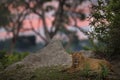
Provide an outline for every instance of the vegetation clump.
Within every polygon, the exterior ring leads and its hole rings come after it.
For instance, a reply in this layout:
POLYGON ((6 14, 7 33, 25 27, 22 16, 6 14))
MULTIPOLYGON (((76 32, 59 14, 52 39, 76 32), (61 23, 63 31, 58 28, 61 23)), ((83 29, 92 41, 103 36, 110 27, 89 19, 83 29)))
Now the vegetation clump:
POLYGON ((94 8, 95 12, 93 13, 94 21, 92 23, 95 27, 94 26, 94 30, 92 34, 94 34, 90 37, 93 39, 98 40, 98 44, 99 44, 101 45, 98 45, 97 50, 98 50, 102 53, 105 53, 106 56, 110 58, 112 58, 112 57, 120 55, 120 41, 119 43, 120 37, 120 26, 119 28, 120 24, 120 0, 110 0, 109 3, 108 2, 106 6, 104 2, 101 1, 103 0, 99 0, 98 2, 98 6, 94 7, 95 9, 94 8), (98 47, 100 46, 102 45, 102 47, 98 47))
POLYGON ((29 54, 30 53, 25 52, 23 53, 15 52, 9 55, 8 55, 6 51, 0 51, 0 71, 4 70, 5 68, 12 64, 21 60, 29 54))

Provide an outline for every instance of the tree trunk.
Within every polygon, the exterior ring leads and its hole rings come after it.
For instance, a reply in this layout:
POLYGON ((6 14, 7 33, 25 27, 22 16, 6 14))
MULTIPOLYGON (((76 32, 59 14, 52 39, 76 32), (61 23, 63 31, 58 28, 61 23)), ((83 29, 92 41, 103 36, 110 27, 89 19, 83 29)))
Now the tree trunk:
POLYGON ((18 34, 19 36, 20 26, 18 29, 13 31, 12 34, 13 32, 13 37, 12 38, 10 47, 7 53, 10 54, 12 54, 14 51, 17 40, 18 34))
POLYGON ((12 54, 14 51, 14 50, 16 43, 16 37, 14 35, 11 41, 11 44, 10 49, 8 53, 8 54, 12 54))

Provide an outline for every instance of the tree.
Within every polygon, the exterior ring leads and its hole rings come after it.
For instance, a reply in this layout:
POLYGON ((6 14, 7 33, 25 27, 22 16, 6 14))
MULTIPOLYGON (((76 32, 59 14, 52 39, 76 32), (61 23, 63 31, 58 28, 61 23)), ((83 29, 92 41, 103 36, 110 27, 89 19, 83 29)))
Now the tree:
MULTIPOLYGON (((1 8, 6 8, 4 9, 0 9, 1 14, 0 17, 3 17, 0 20, 0 25, 4 27, 8 32, 12 32, 13 35, 11 48, 10 50, 12 51, 9 51, 10 53, 13 52, 16 42, 17 38, 19 34, 19 33, 23 27, 23 23, 24 21, 27 17, 28 16, 33 13, 38 16, 40 20, 41 18, 44 28, 45 37, 44 37, 37 31, 35 31, 33 27, 31 27, 31 31, 32 29, 36 34, 40 36, 40 38, 44 40, 46 43, 47 44, 57 33, 63 29, 67 32, 66 25, 72 26, 76 26, 75 27, 82 31, 82 29, 77 26, 76 23, 76 19, 84 19, 85 17, 83 13, 79 10, 77 10, 79 5, 81 4, 83 0, 75 0, 77 1, 72 0, 68 1, 69 0, 57 0, 59 4, 58 3, 58 7, 56 10, 51 4, 49 7, 49 5, 45 7, 45 3, 52 1, 54 0, 1 0, 1 5, 0 3, 1 8), (46 15, 44 14, 49 13, 47 12, 52 10, 54 10, 54 18, 51 29, 49 30, 48 31, 48 27, 46 23, 46 15), (71 23, 70 18, 73 19, 73 20, 75 24, 73 25, 69 24, 71 23), (6 14, 6 15, 4 14, 5 12, 6 14), (4 22, 6 23, 3 23, 4 22)), ((31 20, 30 22, 31 26, 32 26, 31 20)), ((72 35, 72 32, 71 33, 72 35)))
POLYGON ((93 16, 94 16, 95 20, 94 18, 93 25, 95 26, 94 31, 96 32, 94 32, 92 37, 95 39, 97 39, 99 42, 105 44, 103 45, 104 49, 102 52, 106 53, 106 55, 109 55, 111 57, 116 55, 120 55, 120 41, 119 43, 120 37, 120 26, 119 28, 120 24, 120 0, 110 0, 108 4, 106 5, 100 0, 99 1, 99 6, 95 7, 97 11, 95 12, 93 16))

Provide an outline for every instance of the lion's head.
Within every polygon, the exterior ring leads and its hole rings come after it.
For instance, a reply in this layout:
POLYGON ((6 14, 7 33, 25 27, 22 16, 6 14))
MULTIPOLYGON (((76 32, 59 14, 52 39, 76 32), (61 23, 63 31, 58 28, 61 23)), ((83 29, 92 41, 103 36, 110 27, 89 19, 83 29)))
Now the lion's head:
POLYGON ((72 64, 74 68, 78 68, 80 65, 81 64, 84 62, 85 58, 82 53, 76 53, 78 52, 72 54, 72 64))

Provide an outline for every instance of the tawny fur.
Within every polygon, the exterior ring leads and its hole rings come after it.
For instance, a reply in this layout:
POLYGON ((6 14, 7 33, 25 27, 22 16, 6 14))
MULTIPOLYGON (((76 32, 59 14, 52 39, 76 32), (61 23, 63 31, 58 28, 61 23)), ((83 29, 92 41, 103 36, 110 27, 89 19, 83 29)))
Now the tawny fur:
POLYGON ((102 67, 101 65, 103 65, 109 69, 111 69, 111 66, 109 62, 105 60, 96 59, 92 58, 88 58, 82 55, 84 54, 81 53, 73 53, 72 56, 72 66, 71 67, 67 69, 67 72, 71 73, 82 70, 84 69, 86 65, 89 65, 89 69, 92 71, 96 72, 100 72, 102 67))

